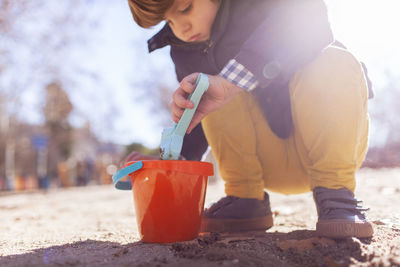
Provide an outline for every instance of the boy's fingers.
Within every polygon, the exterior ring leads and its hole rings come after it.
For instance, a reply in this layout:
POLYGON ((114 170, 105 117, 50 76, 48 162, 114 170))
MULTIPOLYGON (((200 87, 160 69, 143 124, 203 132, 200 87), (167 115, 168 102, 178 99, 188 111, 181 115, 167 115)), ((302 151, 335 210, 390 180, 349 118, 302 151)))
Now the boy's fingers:
MULTIPOLYGON (((183 114, 184 109, 188 108, 190 109, 194 107, 194 103, 186 98, 187 96, 193 92, 195 88, 195 84, 198 77, 199 73, 193 73, 182 79, 180 86, 174 93, 172 97, 173 101, 170 105, 171 115, 174 122, 178 123, 183 114)), ((196 125, 200 123, 201 119, 198 118, 199 116, 195 114, 188 128, 187 133, 190 133, 196 125)))
POLYGON ((193 73, 189 75, 182 79, 182 82, 188 83, 189 84, 193 86, 194 86, 199 75, 199 73, 193 73))
POLYGON ((170 104, 170 108, 173 120, 176 122, 175 120, 177 117, 178 121, 179 121, 179 120, 182 115, 184 111, 184 110, 178 106, 177 106, 175 102, 173 102, 170 104))
POLYGON ((172 120, 176 123, 178 123, 180 119, 180 117, 175 116, 177 115, 172 114, 172 120))
POLYGON ((198 112, 194 115, 192 120, 190 124, 189 125, 187 132, 189 135, 193 129, 198 125, 205 116, 205 114, 201 112, 197 111, 198 112))
POLYGON ((173 99, 173 103, 175 103, 178 107, 183 108, 193 108, 194 106, 193 102, 187 99, 185 91, 180 87, 174 93, 172 97, 173 99))
POLYGON ((183 79, 180 84, 180 86, 185 92, 189 94, 193 92, 195 88, 195 84, 197 79, 199 75, 199 73, 193 73, 183 78, 183 79))
POLYGON ((184 78, 180 84, 180 88, 184 89, 182 90, 184 91, 188 94, 192 93, 193 92, 195 88, 193 84, 188 80, 185 80, 184 78))

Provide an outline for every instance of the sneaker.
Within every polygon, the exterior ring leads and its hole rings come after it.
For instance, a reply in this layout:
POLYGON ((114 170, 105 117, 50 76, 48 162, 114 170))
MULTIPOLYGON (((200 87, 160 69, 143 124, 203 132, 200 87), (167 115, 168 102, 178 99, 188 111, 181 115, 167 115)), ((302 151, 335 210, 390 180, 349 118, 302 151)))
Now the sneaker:
POLYGON ((356 199, 351 191, 345 188, 337 189, 330 189, 322 187, 316 187, 313 191, 314 200, 316 204, 318 216, 318 221, 316 227, 316 235, 334 238, 356 237, 361 238, 371 237, 373 234, 373 228, 371 223, 367 220, 365 212, 370 209, 361 206, 361 202, 356 199))
POLYGON ((200 232, 238 232, 245 231, 266 230, 273 226, 273 222, 272 213, 270 207, 269 197, 266 192, 264 195, 264 200, 260 200, 251 198, 241 198, 233 196, 228 196, 221 199, 203 212, 202 222, 201 223, 200 232))

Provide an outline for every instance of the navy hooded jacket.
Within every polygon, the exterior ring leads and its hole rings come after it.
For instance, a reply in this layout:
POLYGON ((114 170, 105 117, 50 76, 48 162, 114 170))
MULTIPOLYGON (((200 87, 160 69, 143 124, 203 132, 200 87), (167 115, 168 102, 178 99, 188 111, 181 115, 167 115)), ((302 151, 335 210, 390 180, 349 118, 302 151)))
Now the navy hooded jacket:
MULTIPOLYGON (((174 63, 178 82, 186 76, 195 72, 201 72, 212 75, 218 74, 230 59, 235 59, 254 74, 259 83, 257 88, 252 91, 255 95, 273 132, 281 138, 286 138, 291 135, 292 125, 289 91, 288 85, 293 73, 319 55, 322 50, 334 41, 333 36, 328 19, 327 10, 323 0, 221 0, 220 7, 212 27, 210 40, 200 43, 186 43, 175 37, 171 29, 167 24, 154 36, 148 42, 149 52, 170 45, 171 47, 171 57, 174 63), (274 66, 274 72, 278 75, 269 75, 270 66, 274 66)), ((190 135, 186 135, 183 144, 182 155, 189 160, 200 160, 208 145, 200 124, 194 129, 190 135)))

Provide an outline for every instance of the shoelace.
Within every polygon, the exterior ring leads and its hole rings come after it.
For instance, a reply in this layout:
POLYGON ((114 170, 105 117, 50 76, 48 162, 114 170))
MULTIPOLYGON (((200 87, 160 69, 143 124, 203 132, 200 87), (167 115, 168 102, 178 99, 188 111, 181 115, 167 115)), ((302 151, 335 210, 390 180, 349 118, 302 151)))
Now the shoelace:
POLYGON ((320 188, 316 188, 314 191, 315 200, 317 204, 320 215, 328 215, 333 213, 337 213, 342 211, 349 214, 356 215, 363 219, 367 218, 366 217, 366 213, 364 213, 370 209, 362 206, 362 201, 358 200, 353 196, 352 192, 346 189, 334 189, 320 188))

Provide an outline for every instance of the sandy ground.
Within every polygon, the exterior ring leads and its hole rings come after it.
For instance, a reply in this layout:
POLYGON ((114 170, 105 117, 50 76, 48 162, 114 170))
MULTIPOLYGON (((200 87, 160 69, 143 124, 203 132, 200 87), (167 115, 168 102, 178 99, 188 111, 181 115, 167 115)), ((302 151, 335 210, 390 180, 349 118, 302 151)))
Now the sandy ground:
MULTIPOLYGON (((204 235, 192 241, 169 244, 151 244, 140 242, 133 207, 132 193, 115 190, 112 186, 91 186, 83 188, 56 189, 45 192, 0 195, 0 266, 199 266, 385 266, 400 266, 400 169, 378 170, 363 169, 359 172, 357 194, 371 210, 369 216, 375 227, 375 237, 368 239, 351 238, 343 240, 322 239, 314 236, 315 223, 317 218, 311 194, 288 196, 271 194, 271 201, 274 214, 275 226, 265 232, 252 232, 237 234, 216 234, 204 235)), ((208 186, 206 205, 224 195, 222 182, 214 182, 208 186)))

